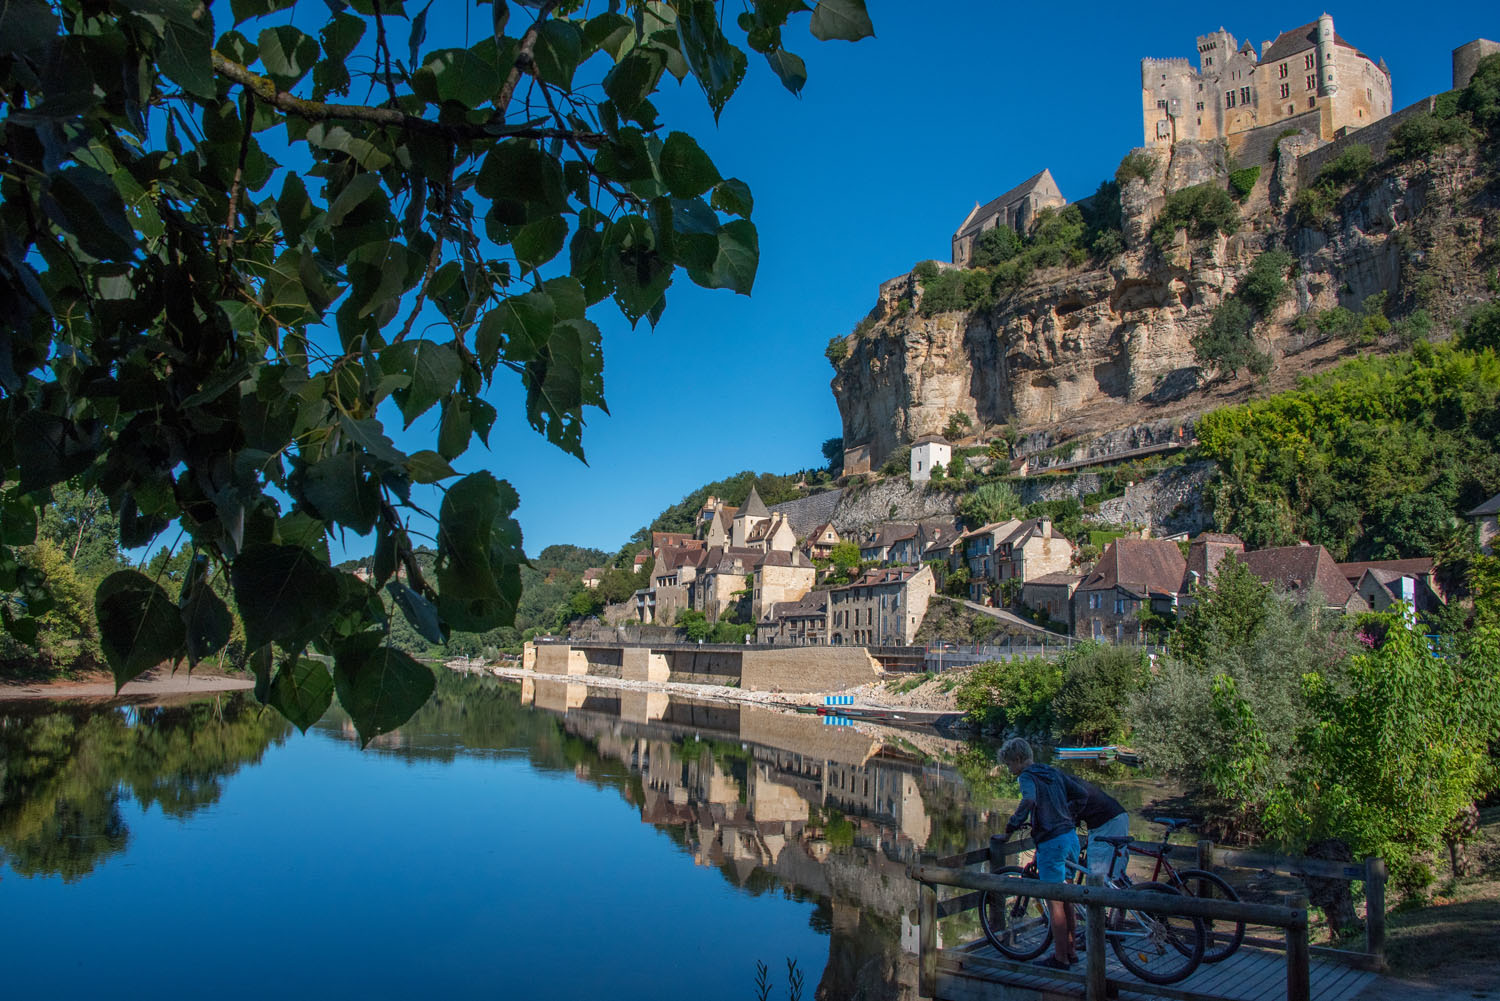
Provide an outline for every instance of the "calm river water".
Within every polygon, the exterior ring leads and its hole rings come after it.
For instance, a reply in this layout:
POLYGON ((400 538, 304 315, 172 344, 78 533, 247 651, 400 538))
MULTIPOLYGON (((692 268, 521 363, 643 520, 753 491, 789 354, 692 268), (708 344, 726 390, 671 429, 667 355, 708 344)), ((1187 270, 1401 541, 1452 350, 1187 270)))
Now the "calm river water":
MULTIPOLYGON (((914 997, 917 894, 904 869, 923 852, 950 854, 985 844, 1015 805, 1013 783, 990 775, 993 748, 894 730, 872 733, 798 716, 570 685, 518 684, 440 673, 437 695, 408 725, 362 752, 337 708, 304 737, 241 694, 161 707, 0 703, 0 990, 5 998, 576 998, 594 1001, 755 999, 756 961, 768 966, 772 999, 789 997, 787 961, 795 961, 805 1000, 914 997)), ((1090 773, 1134 809, 1161 790, 1115 766, 1090 773)), ((953 920, 942 925, 948 937, 978 934, 953 920)))

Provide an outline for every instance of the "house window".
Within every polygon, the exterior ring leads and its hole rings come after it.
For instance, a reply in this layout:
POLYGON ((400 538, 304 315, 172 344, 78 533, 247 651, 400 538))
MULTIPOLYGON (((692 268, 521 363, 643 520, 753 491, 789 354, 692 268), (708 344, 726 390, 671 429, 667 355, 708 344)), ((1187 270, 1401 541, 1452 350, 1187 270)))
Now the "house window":
POLYGON ((1282 62, 1279 67, 1279 78, 1286 78, 1289 72, 1287 62, 1282 62))
POLYGON ((1308 101, 1308 108, 1316 108, 1316 98, 1313 96, 1309 96, 1308 101))
POLYGON ((1283 99, 1289 98, 1289 84, 1283 83, 1280 86, 1279 96, 1283 99))
POLYGON ((1312 90, 1316 88, 1317 81, 1315 75, 1308 75, 1306 78, 1306 90, 1312 90))
POLYGON ((1232 91, 1225 92, 1226 109, 1233 109, 1236 105, 1236 94, 1232 91))
POLYGON ((1312 69, 1315 64, 1315 53, 1309 51, 1305 56, 1305 69, 1312 69))
POLYGON ((1196 106, 1195 110, 1201 113, 1204 109, 1204 102, 1198 101, 1200 102, 1196 102, 1196 106))
POLYGON ((1168 102, 1165 100, 1158 100, 1157 105, 1158 109, 1165 111, 1168 106, 1168 102))
POLYGON ((1114 603, 1114 611, 1117 615, 1125 613, 1125 600, 1117 598, 1114 603))
POLYGON ((1100 609, 1102 602, 1102 595, 1096 592, 1088 594, 1088 607, 1091 609, 1100 609))
POLYGON ((1249 87, 1242 87, 1240 90, 1240 104, 1247 105, 1251 104, 1251 96, 1249 87))

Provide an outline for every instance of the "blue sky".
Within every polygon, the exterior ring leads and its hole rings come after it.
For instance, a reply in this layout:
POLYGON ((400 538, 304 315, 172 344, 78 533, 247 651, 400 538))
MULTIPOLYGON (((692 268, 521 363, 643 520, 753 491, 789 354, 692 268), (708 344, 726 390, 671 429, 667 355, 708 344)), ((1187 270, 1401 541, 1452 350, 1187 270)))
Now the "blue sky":
MULTIPOLYGON (((806 31, 806 14, 794 19, 785 44, 808 61, 809 80, 800 100, 785 91, 758 55, 716 126, 692 78, 679 88, 671 79, 657 103, 665 122, 696 137, 724 175, 742 178, 753 188, 762 259, 753 297, 701 290, 678 273, 661 324, 632 329, 606 301, 590 314, 604 332, 606 396, 611 414, 592 413, 585 436, 587 466, 550 446, 526 425, 519 382, 498 378, 490 399, 501 413, 487 451, 477 444, 456 466, 462 471, 486 468, 517 485, 528 552, 565 542, 614 550, 665 507, 702 484, 744 469, 781 473, 820 464, 820 444, 841 431, 823 350, 830 337, 845 334, 873 305, 878 283, 929 257, 947 258, 951 233, 971 208, 1048 166, 1070 200, 1090 194, 1140 139, 1139 58, 1194 55, 1194 36, 1220 27, 1255 44, 1317 17, 1322 8, 1280 2, 1255 5, 1157 4, 1143 17, 1139 5, 1097 4, 1044 8, 1013 19, 1001 3, 899 3, 870 0, 877 37, 856 44, 815 42, 806 31)), ((1397 109, 1451 85, 1451 48, 1476 37, 1500 38, 1500 20, 1488 3, 1447 4, 1414 12, 1409 4, 1363 3, 1331 8, 1340 36, 1391 66, 1397 109)), ((463 5, 444 0, 434 5, 428 45, 463 31, 463 5)), ((436 432, 435 410, 396 438, 409 451, 428 446, 436 432)), ((372 542, 350 538, 344 548, 351 556, 368 552, 372 542)))

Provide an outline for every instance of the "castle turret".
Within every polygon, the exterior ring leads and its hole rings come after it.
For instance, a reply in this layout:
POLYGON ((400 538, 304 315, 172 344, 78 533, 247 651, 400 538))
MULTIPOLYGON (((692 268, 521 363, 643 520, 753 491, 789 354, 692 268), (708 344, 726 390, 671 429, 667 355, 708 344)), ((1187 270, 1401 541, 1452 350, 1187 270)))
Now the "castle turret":
POLYGON ((1335 53, 1336 35, 1332 16, 1325 12, 1318 17, 1316 39, 1319 85, 1318 90, 1319 96, 1332 96, 1339 92, 1335 69, 1336 64, 1335 53))

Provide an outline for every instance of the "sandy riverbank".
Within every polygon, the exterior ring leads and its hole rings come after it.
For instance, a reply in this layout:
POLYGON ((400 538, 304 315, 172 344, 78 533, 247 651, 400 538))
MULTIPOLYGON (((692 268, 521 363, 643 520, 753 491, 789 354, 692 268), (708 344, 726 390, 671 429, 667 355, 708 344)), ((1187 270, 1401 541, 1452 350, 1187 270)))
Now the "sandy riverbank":
POLYGON ((112 678, 103 673, 77 680, 20 681, 0 680, 0 701, 49 700, 133 701, 171 696, 198 696, 253 688, 253 682, 247 677, 194 672, 189 674, 184 668, 174 672, 159 667, 128 683, 117 693, 112 678))

